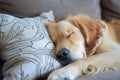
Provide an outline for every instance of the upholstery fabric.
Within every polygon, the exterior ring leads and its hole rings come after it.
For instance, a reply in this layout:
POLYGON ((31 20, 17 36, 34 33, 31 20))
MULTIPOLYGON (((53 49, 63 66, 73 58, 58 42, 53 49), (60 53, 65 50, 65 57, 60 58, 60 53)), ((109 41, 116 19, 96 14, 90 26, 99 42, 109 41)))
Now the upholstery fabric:
POLYGON ((36 77, 39 77, 59 67, 61 67, 60 66, 59 62, 55 59, 54 50, 54 46, 50 38, 46 28, 44 25, 45 22, 54 20, 54 16, 52 12, 52 11, 48 12, 43 13, 39 16, 31 18, 23 18, 21 19, 10 15, 4 14, 1 13, 0 16, 0 51, 2 60, 6 61, 5 62, 3 66, 2 72, 3 76, 3 80, 32 80, 36 77))
POLYGON ((0 12, 8 13, 9 14, 19 17, 33 16, 37 15, 42 12, 45 11, 53 10, 56 18, 56 20, 61 19, 68 15, 71 15, 80 13, 84 13, 89 15, 93 18, 101 19, 101 13, 100 4, 100 0, 0 0, 0 12))
POLYGON ((120 1, 118 0, 101 0, 102 10, 103 19, 107 21, 118 20, 120 19, 120 1))
POLYGON ((120 71, 115 71, 117 72, 103 72, 105 73, 101 72, 97 74, 85 77, 80 77, 76 80, 120 80, 120 71))

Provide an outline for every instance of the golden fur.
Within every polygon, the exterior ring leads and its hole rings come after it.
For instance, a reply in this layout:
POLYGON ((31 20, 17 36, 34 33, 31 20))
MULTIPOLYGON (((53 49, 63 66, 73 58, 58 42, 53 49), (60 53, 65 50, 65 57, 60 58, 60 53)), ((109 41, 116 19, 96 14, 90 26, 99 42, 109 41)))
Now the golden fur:
POLYGON ((94 20, 85 15, 75 15, 77 16, 72 16, 67 18, 64 20, 57 22, 48 22, 47 21, 46 26, 50 35, 52 39, 55 44, 56 48, 56 52, 63 48, 66 48, 70 50, 72 55, 71 58, 75 60, 77 60, 76 61, 64 67, 57 70, 50 74, 50 75, 48 78, 48 80, 65 80, 65 78, 69 78, 70 80, 74 80, 76 77, 84 75, 92 74, 100 71, 119 70, 120 66, 120 21, 115 21, 108 23, 103 22, 105 21, 98 20, 94 20), (82 54, 85 53, 84 55, 82 54))

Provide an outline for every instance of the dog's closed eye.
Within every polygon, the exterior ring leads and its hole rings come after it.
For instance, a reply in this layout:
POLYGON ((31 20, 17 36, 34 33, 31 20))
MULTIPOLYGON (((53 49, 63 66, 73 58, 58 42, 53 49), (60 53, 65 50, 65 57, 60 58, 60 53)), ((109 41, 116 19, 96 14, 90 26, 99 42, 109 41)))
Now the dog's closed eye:
POLYGON ((72 32, 68 34, 66 38, 70 38, 73 33, 74 32, 72 32))

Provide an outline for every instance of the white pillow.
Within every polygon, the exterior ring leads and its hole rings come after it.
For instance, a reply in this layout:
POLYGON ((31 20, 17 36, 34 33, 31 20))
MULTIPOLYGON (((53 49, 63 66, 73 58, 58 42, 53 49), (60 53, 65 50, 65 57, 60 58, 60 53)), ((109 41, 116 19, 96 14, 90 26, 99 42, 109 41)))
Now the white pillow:
POLYGON ((54 17, 52 11, 48 11, 50 12, 45 12, 43 13, 39 16, 31 18, 22 18, 22 19, 12 16, 5 14, 0 13, 0 52, 1 57, 5 62, 3 66, 2 72, 3 76, 3 80, 31 80, 35 79, 35 78, 43 75, 52 70, 56 69, 61 66, 59 62, 55 59, 54 50, 53 51, 54 46, 50 38, 45 26, 44 27, 44 22, 50 21, 54 21, 54 17))

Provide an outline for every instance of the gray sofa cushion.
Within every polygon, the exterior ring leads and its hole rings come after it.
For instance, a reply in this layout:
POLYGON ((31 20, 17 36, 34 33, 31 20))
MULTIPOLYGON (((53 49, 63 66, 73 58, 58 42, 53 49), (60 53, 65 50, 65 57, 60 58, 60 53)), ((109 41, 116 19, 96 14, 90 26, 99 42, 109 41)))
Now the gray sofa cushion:
POLYGON ((91 17, 100 19, 101 17, 100 4, 100 0, 0 0, 0 12, 2 12, 14 15, 15 16, 20 17, 33 16, 37 15, 42 12, 45 11, 53 10, 54 14, 55 12, 55 18, 56 16, 57 20, 62 18, 69 14, 74 14, 78 13, 82 12, 80 13, 85 13, 91 16, 91 17))
POLYGON ((120 72, 118 71, 114 72, 108 72, 102 73, 102 72, 97 74, 85 77, 80 77, 76 80, 120 80, 120 72))
POLYGON ((120 19, 120 1, 118 0, 101 0, 102 8, 103 19, 107 21, 116 20, 120 19))

